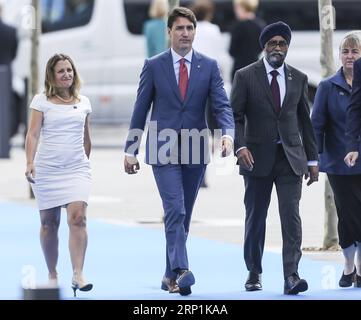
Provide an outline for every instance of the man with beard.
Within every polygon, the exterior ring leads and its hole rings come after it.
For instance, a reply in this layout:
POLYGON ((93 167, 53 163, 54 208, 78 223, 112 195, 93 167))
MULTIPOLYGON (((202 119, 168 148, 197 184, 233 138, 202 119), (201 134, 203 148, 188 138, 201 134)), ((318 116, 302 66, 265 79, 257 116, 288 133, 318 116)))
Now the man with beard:
POLYGON ((262 258, 264 247, 266 218, 274 183, 276 187, 282 231, 283 249, 284 294, 297 294, 308 289, 307 281, 298 276, 298 266, 301 256, 301 246, 302 234, 299 207, 302 185, 302 174, 308 179, 307 186, 318 180, 318 157, 315 139, 309 115, 310 111, 307 98, 307 76, 294 68, 284 63, 291 40, 291 28, 283 22, 276 22, 265 27, 258 38, 264 53, 264 58, 236 72, 231 93, 231 101, 235 122, 235 135, 234 148, 241 174, 244 178, 245 188, 244 202, 246 211, 245 228, 244 257, 249 274, 245 286, 247 291, 261 290, 262 258))

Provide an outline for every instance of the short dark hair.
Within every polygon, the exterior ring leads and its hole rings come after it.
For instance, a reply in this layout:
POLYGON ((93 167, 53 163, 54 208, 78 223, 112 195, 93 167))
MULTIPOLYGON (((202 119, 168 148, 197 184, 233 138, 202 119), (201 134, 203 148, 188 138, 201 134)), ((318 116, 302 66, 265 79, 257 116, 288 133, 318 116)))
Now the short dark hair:
POLYGON ((189 9, 185 7, 175 7, 170 13, 168 17, 167 25, 169 29, 171 29, 175 21, 178 17, 183 17, 187 19, 191 22, 193 23, 195 29, 196 27, 197 21, 195 16, 193 12, 189 9))

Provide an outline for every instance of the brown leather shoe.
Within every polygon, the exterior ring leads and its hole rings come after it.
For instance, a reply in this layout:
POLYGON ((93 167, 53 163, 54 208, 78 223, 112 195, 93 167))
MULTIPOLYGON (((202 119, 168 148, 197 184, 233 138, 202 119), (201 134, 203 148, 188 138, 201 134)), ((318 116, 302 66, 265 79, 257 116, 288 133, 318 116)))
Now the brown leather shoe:
POLYGON ((179 288, 177 282, 176 284, 176 280, 171 279, 164 276, 163 277, 161 285, 161 289, 167 291, 169 291, 169 293, 179 293, 179 288))

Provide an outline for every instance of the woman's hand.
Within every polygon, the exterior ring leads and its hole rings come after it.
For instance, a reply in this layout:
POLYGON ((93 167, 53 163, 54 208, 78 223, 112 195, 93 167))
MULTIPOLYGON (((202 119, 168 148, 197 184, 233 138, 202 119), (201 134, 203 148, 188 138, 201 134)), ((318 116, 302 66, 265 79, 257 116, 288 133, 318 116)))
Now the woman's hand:
POLYGON ((350 152, 345 156, 344 161, 348 167, 353 167, 355 165, 358 158, 359 154, 357 151, 352 151, 354 152, 350 152))
POLYGON ((31 183, 35 183, 35 179, 34 181, 35 175, 35 168, 32 162, 31 164, 27 164, 26 170, 25 173, 26 179, 31 183))

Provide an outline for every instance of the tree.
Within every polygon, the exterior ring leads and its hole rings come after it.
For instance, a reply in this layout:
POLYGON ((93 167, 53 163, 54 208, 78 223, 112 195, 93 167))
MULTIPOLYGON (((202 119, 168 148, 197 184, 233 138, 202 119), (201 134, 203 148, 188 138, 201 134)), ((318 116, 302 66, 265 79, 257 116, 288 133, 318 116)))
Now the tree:
MULTIPOLYGON (((332 0, 318 0, 320 30, 321 38, 321 51, 320 60, 322 71, 322 77, 328 77, 335 73, 335 68, 333 54, 333 31, 335 27, 335 13, 332 4, 332 0)), ((326 250, 334 249, 338 248, 337 217, 335 205, 333 193, 326 175, 325 184, 325 192, 324 196, 325 206, 324 234, 323 245, 323 249, 326 250)))
POLYGON ((31 38, 31 65, 30 88, 30 94, 29 99, 31 100, 34 96, 34 95, 38 93, 39 87, 39 76, 38 72, 39 68, 38 64, 39 48, 39 36, 41 32, 40 11, 39 0, 32 0, 32 6, 34 11, 34 15, 33 17, 34 21, 33 26, 31 38))
MULTIPOLYGON (((39 0, 32 0, 31 4, 33 13, 32 18, 33 19, 32 23, 31 46, 31 54, 30 63, 31 71, 30 75, 29 84, 30 91, 28 94, 28 105, 36 94, 38 93, 39 89, 39 65, 38 61, 39 53, 39 36, 41 32, 41 20, 39 0)), ((29 187, 30 193, 30 197, 34 199, 34 195, 32 191, 31 187, 29 187)))

